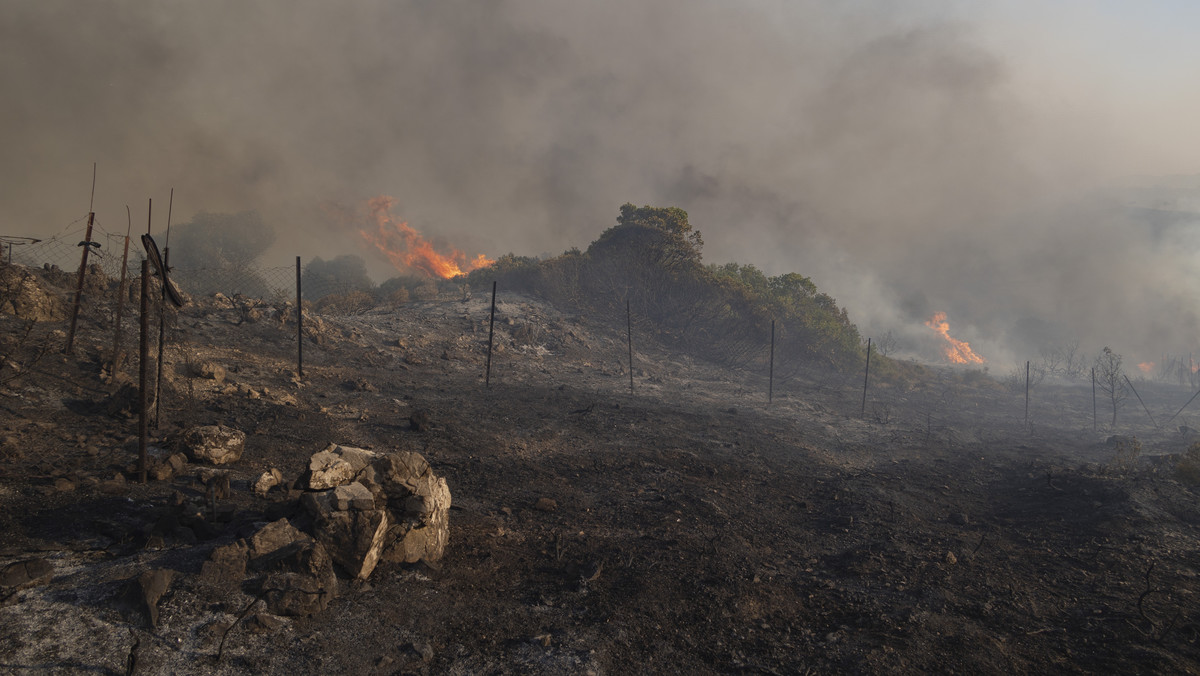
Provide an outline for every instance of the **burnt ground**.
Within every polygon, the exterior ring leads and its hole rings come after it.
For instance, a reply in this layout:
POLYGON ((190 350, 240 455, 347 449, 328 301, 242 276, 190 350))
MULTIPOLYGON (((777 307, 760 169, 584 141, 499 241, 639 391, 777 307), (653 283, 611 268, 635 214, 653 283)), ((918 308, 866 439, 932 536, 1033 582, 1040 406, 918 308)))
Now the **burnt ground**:
MULTIPOLYGON (((8 593, 0 612, 0 670, 10 673, 956 673, 1200 673, 1200 509, 1197 491, 1178 482, 1161 456, 1120 468, 1105 440, 1112 432, 1139 437, 1145 457, 1179 453, 1190 443, 1177 428, 1187 414, 1160 430, 1148 424, 1135 400, 1126 401, 1117 430, 1093 429, 1090 386, 1041 384, 1034 391, 1031 425, 1024 424, 1024 399, 978 373, 930 369, 917 378, 874 386, 863 416, 860 374, 791 372, 767 405, 765 374, 726 370, 653 345, 635 345, 634 394, 630 394, 623 332, 524 298, 501 295, 490 389, 483 386, 489 305, 483 298, 413 302, 392 311, 309 321, 303 382, 296 378, 294 325, 270 309, 202 301, 183 310, 170 331, 160 429, 151 435, 155 451, 188 424, 227 424, 248 432, 246 453, 233 469, 232 517, 197 530, 195 540, 149 536, 169 505, 201 494, 194 464, 169 481, 136 484, 136 419, 107 415, 102 404, 115 387, 104 368, 111 334, 105 321, 85 315, 74 356, 33 354, 40 339, 60 346, 65 323, 42 322, 21 347, 30 365, 0 391, 3 457, 0 461, 0 565, 40 556, 54 567, 50 582, 8 593), (249 482, 273 466, 292 481, 327 442, 383 450, 418 450, 448 482, 453 496, 450 546, 434 564, 381 564, 364 584, 342 579, 342 593, 323 614, 263 626, 243 619, 256 600, 249 593, 215 594, 196 577, 209 553, 277 515, 287 494, 253 495, 249 482), (131 577, 155 567, 176 570, 154 630, 121 599, 131 577), (224 382, 189 376, 189 364, 207 360, 227 369, 224 382), (421 432, 409 420, 418 410, 430 421, 421 432)), ((1157 418, 1166 419, 1191 395, 1185 388, 1141 382, 1138 389, 1157 418)), ((8 336, 20 332, 11 316, 0 324, 8 336)))

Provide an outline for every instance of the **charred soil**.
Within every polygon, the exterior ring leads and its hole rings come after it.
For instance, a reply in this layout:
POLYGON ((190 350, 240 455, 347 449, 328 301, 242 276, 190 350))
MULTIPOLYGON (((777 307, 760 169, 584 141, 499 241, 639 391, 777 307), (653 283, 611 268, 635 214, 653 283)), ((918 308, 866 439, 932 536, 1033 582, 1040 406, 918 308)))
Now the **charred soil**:
MULTIPOLYGON (((163 529, 181 504, 206 499, 199 466, 189 465, 169 479, 138 483, 136 421, 112 400, 122 378, 109 373, 111 327, 98 310, 83 317, 74 356, 61 355, 62 323, 0 319, 10 346, 1 399, 0 519, 5 535, 0 560, 7 568, 0 619, 0 670, 12 673, 866 673, 1200 673, 1200 510, 1197 492, 1145 457, 1131 465, 1115 462, 1108 431, 1092 430, 1090 389, 1040 385, 1031 422, 1023 418, 1023 401, 989 379, 929 370, 925 382, 876 386, 862 415, 861 375, 799 370, 766 398, 766 374, 731 370, 634 339, 634 391, 630 393, 624 330, 526 298, 501 296, 489 388, 484 386, 489 306, 482 298, 421 301, 353 316, 306 318, 304 378, 297 374, 295 310, 244 299, 198 299, 172 319, 153 454, 165 457, 181 429, 218 423, 247 432, 245 454, 229 470, 230 492, 207 518, 163 529), (255 478, 275 467, 289 484, 303 473, 309 457, 330 442, 381 451, 418 451, 447 482, 453 495, 449 547, 440 561, 408 565, 381 563, 365 582, 342 578, 340 596, 316 616, 287 618, 265 615, 252 589, 213 589, 198 576, 213 551, 294 510, 294 492, 253 493, 255 478), (154 620, 127 596, 132 581, 146 570, 172 570, 154 620)), ((1178 430, 1139 425, 1129 407, 1121 434, 1138 437, 1144 457, 1180 453, 1189 443, 1178 430)), ((1187 391, 1145 386, 1148 406, 1166 410, 1187 400, 1187 391)))

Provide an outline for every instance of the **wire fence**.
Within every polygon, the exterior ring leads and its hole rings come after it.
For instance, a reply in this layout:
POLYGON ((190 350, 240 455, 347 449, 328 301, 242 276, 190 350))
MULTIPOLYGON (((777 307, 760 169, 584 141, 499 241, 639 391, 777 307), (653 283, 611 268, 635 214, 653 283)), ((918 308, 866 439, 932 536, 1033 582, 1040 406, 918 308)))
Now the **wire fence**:
MULTIPOLYGON (((227 265, 209 267, 171 268, 170 275, 177 286, 187 294, 205 297, 220 293, 230 297, 240 295, 276 301, 294 300, 296 287, 295 266, 272 267, 248 265, 227 265)), ((24 238, 0 236, 0 260, 50 271, 77 272, 81 259, 83 242, 86 236, 86 228, 76 222, 67 229, 50 237, 34 241, 24 238)), ((100 247, 93 247, 88 259, 89 267, 98 266, 109 279, 120 279, 122 259, 126 259, 126 278, 133 279, 140 275, 141 261, 146 257, 139 238, 131 235, 127 259, 125 255, 125 235, 96 229, 92 241, 99 243, 100 247)), ((324 279, 305 280, 304 297, 313 300, 332 295, 342 295, 363 289, 361 285, 324 279)))

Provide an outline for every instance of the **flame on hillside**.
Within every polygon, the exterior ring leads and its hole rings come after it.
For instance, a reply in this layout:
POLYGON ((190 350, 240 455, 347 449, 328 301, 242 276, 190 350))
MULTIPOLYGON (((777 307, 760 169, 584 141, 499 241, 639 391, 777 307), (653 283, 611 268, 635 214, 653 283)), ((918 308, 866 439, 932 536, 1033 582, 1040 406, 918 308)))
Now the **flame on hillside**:
POLYGON ((949 362, 957 364, 979 364, 984 363, 984 359, 978 355, 972 350, 967 342, 958 340, 949 335, 949 326, 944 312, 938 312, 930 319, 924 323, 937 332, 947 343, 943 348, 943 353, 949 362))
POLYGON ((1156 366, 1155 362, 1142 362, 1137 365, 1138 369, 1144 374, 1150 374, 1156 366))
POLYGON ((397 201, 393 197, 379 196, 369 200, 368 205, 371 219, 375 226, 375 231, 359 230, 360 234, 384 253, 396 268, 403 271, 418 270, 432 277, 447 279, 464 275, 474 270, 492 265, 495 261, 480 254, 469 260, 464 252, 451 248, 448 253, 441 253, 435 250, 433 244, 405 222, 396 220, 391 216, 391 209, 397 201))

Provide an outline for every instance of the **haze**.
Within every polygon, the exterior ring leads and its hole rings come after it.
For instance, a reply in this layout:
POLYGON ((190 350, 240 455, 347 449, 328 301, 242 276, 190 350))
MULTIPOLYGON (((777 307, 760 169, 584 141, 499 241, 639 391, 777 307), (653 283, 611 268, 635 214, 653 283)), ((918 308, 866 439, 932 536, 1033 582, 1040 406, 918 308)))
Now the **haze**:
POLYGON ((1132 363, 1195 349, 1200 212, 1200 47, 1186 32, 1200 23, 1200 8, 1181 2, 853 2, 653 0, 592 3, 533 0, 165 2, 43 0, 0 5, 0 234, 57 234, 87 214, 93 161, 99 166, 94 207, 102 230, 124 233, 126 203, 133 207, 135 230, 144 227, 146 198, 154 198, 161 229, 169 188, 175 188, 174 222, 186 222, 195 212, 258 210, 282 235, 268 265, 348 252, 367 257, 378 282, 394 271, 328 208, 362 209, 371 196, 394 196, 396 218, 470 253, 540 255, 585 246, 615 219, 621 203, 680 206, 706 238, 705 261, 753 263, 771 274, 800 271, 837 299, 869 336, 892 330, 916 354, 932 333, 923 323, 937 311, 946 311, 952 332, 1001 369, 1051 343, 1077 339, 1092 353, 1109 344, 1132 363))

